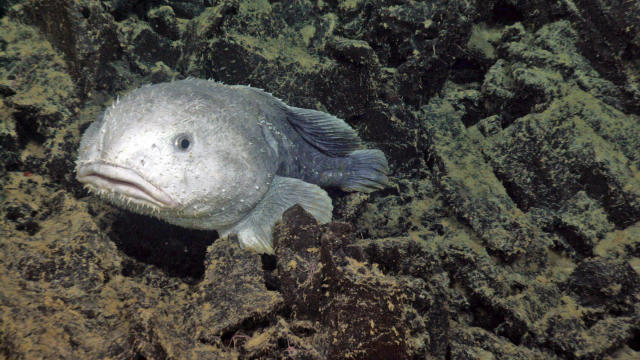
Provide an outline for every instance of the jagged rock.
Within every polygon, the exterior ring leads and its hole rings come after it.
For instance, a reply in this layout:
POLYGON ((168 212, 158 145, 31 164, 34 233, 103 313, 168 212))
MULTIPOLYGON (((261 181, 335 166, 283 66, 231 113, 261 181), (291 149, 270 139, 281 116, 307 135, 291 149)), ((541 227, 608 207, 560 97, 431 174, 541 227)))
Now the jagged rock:
POLYGON ((404 288, 395 280, 382 274, 377 268, 348 255, 357 249, 348 247, 353 240, 351 228, 348 224, 332 223, 325 227, 319 226, 314 218, 297 205, 283 213, 283 222, 276 230, 275 251, 278 262, 283 295, 288 306, 292 308, 295 318, 313 320, 322 327, 321 333, 326 343, 325 354, 330 359, 352 358, 365 359, 373 357, 404 359, 409 357, 406 341, 409 330, 403 323, 405 307, 409 305, 411 290, 404 288))
POLYGON ((122 1, 70 0, 10 0, 0 5, 0 358, 131 358, 144 359, 325 358, 544 359, 640 358, 640 176, 639 2, 602 0, 562 2, 512 0, 419 2, 378 0, 333 1, 167 0, 122 1), (261 87, 293 105, 323 110, 345 119, 370 145, 386 152, 393 168, 391 187, 371 194, 331 192, 336 222, 320 226, 298 209, 290 210, 278 227, 276 256, 263 256, 238 248, 232 239, 217 239, 217 233, 185 230, 118 210, 88 195, 74 179, 73 163, 81 132, 121 93, 146 83, 167 81, 192 76, 261 87))

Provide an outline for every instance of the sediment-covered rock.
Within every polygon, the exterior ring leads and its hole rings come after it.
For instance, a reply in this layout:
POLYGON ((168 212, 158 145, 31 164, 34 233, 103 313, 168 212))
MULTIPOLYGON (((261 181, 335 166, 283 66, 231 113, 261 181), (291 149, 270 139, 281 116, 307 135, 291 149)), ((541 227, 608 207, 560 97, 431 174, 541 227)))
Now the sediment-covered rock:
POLYGON ((0 5, 0 358, 122 358, 179 359, 274 358, 596 359, 640 357, 640 30, 640 4, 632 1, 429 1, 181 1, 11 0, 0 5), (276 229, 276 255, 261 255, 239 248, 233 239, 218 239, 215 232, 185 230, 116 209, 88 195, 74 179, 73 162, 81 133, 117 95, 146 83, 168 81, 191 76, 263 88, 293 105, 327 111, 348 121, 369 144, 386 151, 393 169, 391 187, 371 194, 332 192, 335 222, 321 225, 298 207, 291 208, 276 229))

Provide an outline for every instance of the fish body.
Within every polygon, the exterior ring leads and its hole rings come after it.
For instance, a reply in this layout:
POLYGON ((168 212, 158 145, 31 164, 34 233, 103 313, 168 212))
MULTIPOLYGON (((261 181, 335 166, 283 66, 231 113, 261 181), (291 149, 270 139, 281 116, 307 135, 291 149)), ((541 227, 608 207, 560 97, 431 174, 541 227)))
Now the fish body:
POLYGON ((91 124, 83 135, 76 164, 77 179, 98 195, 117 205, 139 213, 150 215, 183 227, 218 231, 221 236, 237 234, 241 245, 267 253, 272 253, 271 236, 272 227, 286 209, 298 203, 321 223, 331 221, 332 201, 321 187, 337 187, 347 191, 374 191, 387 185, 388 164, 383 153, 375 149, 359 150, 360 140, 354 130, 342 120, 320 111, 292 107, 262 90, 246 86, 230 86, 210 80, 187 79, 178 81, 141 87, 129 93, 106 110, 101 119, 91 124))

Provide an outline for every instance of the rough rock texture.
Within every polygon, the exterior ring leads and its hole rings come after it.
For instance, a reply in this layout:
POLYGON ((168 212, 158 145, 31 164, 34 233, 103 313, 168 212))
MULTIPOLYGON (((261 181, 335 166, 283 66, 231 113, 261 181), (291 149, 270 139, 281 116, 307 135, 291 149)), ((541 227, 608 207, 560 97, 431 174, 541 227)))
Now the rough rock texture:
POLYGON ((0 3, 0 358, 17 359, 231 359, 235 358, 354 359, 639 359, 640 350, 640 3, 635 1, 580 0, 570 1, 414 1, 352 0, 348 1, 152 0, 147 1, 45 0, 13 0, 0 3), (394 170, 390 188, 370 194, 332 192, 335 223, 319 225, 299 207, 289 209, 275 231, 275 256, 266 256, 238 248, 233 239, 217 239, 216 232, 190 231, 116 209, 88 195, 74 179, 73 162, 81 133, 116 96, 145 83, 166 81, 191 76, 262 87, 293 105, 321 109, 341 117, 356 128, 366 142, 387 152, 394 170))

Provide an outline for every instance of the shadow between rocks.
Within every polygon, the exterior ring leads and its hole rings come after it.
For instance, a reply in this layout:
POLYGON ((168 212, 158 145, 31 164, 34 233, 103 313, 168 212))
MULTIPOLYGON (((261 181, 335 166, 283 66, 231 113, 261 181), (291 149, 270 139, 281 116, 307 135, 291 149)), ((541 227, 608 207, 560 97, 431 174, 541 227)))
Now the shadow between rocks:
POLYGON ((215 231, 206 231, 186 229, 146 216, 123 212, 117 216, 110 229, 109 236, 122 252, 139 262, 125 260, 122 272, 124 276, 133 277, 141 275, 145 268, 144 264, 155 265, 169 276, 182 278, 185 282, 194 283, 201 279, 204 273, 207 248, 218 236, 215 231))

